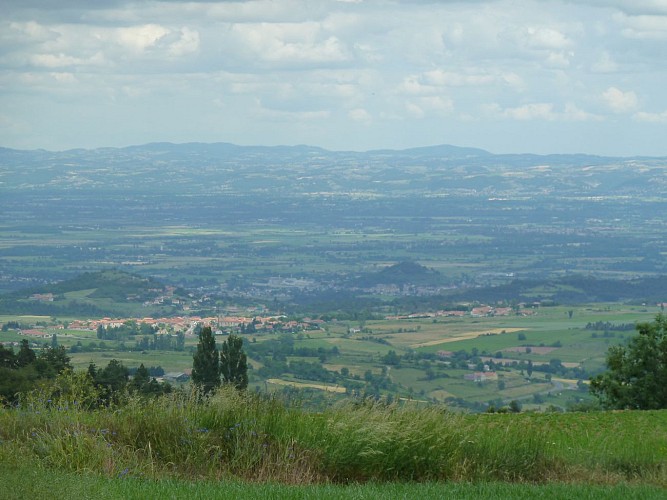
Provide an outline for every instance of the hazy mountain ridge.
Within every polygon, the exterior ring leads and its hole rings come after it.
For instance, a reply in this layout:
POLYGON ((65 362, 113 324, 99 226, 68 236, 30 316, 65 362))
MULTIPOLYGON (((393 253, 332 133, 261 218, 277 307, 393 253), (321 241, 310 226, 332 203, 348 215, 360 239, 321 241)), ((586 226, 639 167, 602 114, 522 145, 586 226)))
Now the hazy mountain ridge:
POLYGON ((335 195, 366 194, 376 196, 398 196, 417 193, 429 195, 457 194, 514 197, 553 194, 569 196, 655 193, 667 191, 667 158, 611 158, 588 155, 496 155, 480 149, 445 145, 399 150, 381 150, 364 152, 332 151, 310 146, 242 146, 226 143, 152 143, 122 148, 77 149, 59 152, 39 150, 29 151, 0 148, 0 189, 72 191, 80 190, 135 191, 147 188, 166 192, 243 194, 269 191, 286 195, 335 195))
MULTIPOLYGON (((0 149, 0 230, 0 291, 8 291, 70 278, 87 271, 113 268, 140 272, 180 286, 226 286, 226 290, 251 299, 272 295, 266 287, 276 276, 306 278, 316 290, 338 292, 356 278, 408 259, 443 273, 418 281, 369 279, 369 293, 391 293, 374 285, 415 285, 423 295, 425 288, 475 288, 507 283, 514 278, 546 280, 579 273, 593 276, 626 279, 665 274, 667 187, 667 158, 608 158, 579 155, 496 155, 480 150, 440 146, 399 151, 333 152, 307 146, 274 147, 248 147, 229 144, 183 144, 157 143, 139 146, 58 152, 0 149)), ((279 289, 288 301, 293 289, 279 289)))

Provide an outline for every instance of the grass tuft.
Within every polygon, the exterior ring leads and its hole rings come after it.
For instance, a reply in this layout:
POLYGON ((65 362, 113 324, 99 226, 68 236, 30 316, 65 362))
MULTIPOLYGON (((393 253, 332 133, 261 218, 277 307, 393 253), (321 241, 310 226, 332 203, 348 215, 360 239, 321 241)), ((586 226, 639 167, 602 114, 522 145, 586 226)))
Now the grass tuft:
POLYGON ((603 484, 630 480, 667 486, 667 412, 631 412, 580 414, 467 415, 449 412, 439 407, 349 401, 320 413, 312 413, 273 397, 223 388, 207 399, 196 393, 178 392, 153 399, 126 397, 122 404, 108 408, 79 404, 71 392, 59 397, 36 392, 21 400, 18 406, 0 410, 0 459, 9 464, 37 466, 45 469, 97 474, 111 478, 240 480, 289 484, 453 481, 542 483, 587 478, 603 484), (645 441, 646 432, 651 432, 652 441, 645 441))

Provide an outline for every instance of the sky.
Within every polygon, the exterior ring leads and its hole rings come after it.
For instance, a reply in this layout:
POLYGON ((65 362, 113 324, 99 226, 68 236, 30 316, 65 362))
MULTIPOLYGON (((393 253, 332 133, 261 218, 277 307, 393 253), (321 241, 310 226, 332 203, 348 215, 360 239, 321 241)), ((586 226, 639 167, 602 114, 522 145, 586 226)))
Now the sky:
POLYGON ((667 0, 474 0, 462 1, 378 0, 136 1, 115 0, 0 0, 0 147, 59 150, 74 148, 116 147, 154 142, 229 142, 242 145, 313 145, 335 150, 399 149, 440 144, 477 147, 496 153, 584 153, 621 156, 667 154, 667 0))

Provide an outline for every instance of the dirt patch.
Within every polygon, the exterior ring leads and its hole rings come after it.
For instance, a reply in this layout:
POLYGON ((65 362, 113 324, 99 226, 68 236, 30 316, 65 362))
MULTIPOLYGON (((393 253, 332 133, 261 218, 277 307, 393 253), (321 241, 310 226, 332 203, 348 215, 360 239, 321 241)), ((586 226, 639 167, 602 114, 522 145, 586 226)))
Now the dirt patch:
POLYGON ((512 352, 523 353, 527 352, 526 349, 529 349, 532 354, 545 355, 550 353, 559 348, 555 347, 546 347, 524 346, 516 346, 514 347, 510 347, 502 349, 501 351, 506 352, 512 352))
POLYGON ((273 384, 277 385, 292 386, 299 388, 312 388, 321 390, 329 392, 341 393, 345 393, 346 391, 345 387, 335 386, 331 386, 320 384, 308 383, 304 383, 289 381, 278 379, 268 379, 267 382, 273 384))
POLYGON ((438 339, 420 343, 410 345, 411 348, 425 347, 447 343, 473 339, 485 335, 494 335, 506 333, 514 333, 525 329, 519 328, 498 328, 496 329, 491 329, 483 331, 467 332, 453 335, 450 337, 438 339))

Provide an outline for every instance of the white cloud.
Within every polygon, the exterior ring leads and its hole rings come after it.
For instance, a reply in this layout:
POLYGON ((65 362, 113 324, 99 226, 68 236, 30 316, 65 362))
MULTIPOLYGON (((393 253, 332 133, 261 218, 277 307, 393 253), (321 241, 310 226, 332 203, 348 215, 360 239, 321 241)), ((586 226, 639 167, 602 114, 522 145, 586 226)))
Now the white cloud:
POLYGON ((528 47, 536 49, 559 50, 567 49, 573 45, 573 42, 564 34, 558 30, 550 27, 533 27, 526 27, 521 34, 524 43, 528 47))
POLYGON ((569 1, 581 4, 588 4, 599 7, 613 8, 618 9, 628 14, 636 15, 643 14, 667 14, 667 3, 663 0, 569 0, 569 1))
POLYGON ((258 106, 254 111, 255 115, 259 116, 272 121, 288 123, 293 122, 320 120, 327 120, 330 116, 330 112, 325 110, 313 111, 300 111, 296 110, 292 111, 288 110, 273 109, 265 107, 258 102, 258 106))
POLYGON ((658 40, 663 40, 667 39, 667 15, 647 15, 629 16, 620 14, 614 17, 624 27, 621 32, 625 37, 635 39, 658 40))
POLYGON ((49 68, 54 68, 80 65, 84 63, 84 60, 63 54, 36 54, 30 57, 30 62, 35 66, 39 66, 49 68))
POLYGON ((554 103, 530 103, 515 107, 502 108, 499 104, 493 104, 486 107, 487 111, 495 116, 521 121, 547 121, 576 122, 599 121, 603 119, 600 116, 583 110, 572 103, 567 103, 563 106, 562 110, 558 110, 554 103))
POLYGON ((524 83, 521 77, 515 73, 510 72, 498 73, 487 71, 482 71, 474 69, 462 72, 447 71, 439 68, 415 75, 405 77, 399 87, 399 92, 411 95, 436 95, 441 94, 449 88, 462 87, 466 88, 477 87, 506 86, 517 90, 522 88, 524 83))
POLYGON ((186 27, 182 27, 178 35, 178 39, 169 45, 168 50, 171 55, 179 57, 194 53, 198 51, 200 44, 200 40, 199 33, 195 30, 186 27))
POLYGON ((353 121, 362 123, 365 125, 370 125, 373 121, 372 117, 368 111, 362 108, 356 108, 348 112, 348 117, 353 121))
POLYGON ((603 117, 583 110, 579 108, 573 103, 566 103, 563 113, 561 115, 564 120, 569 121, 579 121, 583 122, 588 121, 602 121, 603 117))
POLYGON ((413 102, 406 102, 405 107, 408 114, 413 118, 420 119, 424 117, 426 113, 423 109, 413 102))
POLYGON ((592 65, 592 69, 594 72, 605 73, 611 73, 615 72, 619 69, 619 65, 615 62, 612 56, 605 50, 600 56, 596 62, 592 65))
POLYGON ((602 97, 610 109, 615 113, 626 113, 631 112, 636 109, 638 102, 637 95, 632 91, 625 92, 615 87, 611 87, 602 93, 602 97))
POLYGON ((448 97, 442 96, 433 96, 431 97, 426 97, 421 99, 422 107, 434 112, 438 114, 447 114, 451 112, 454 108, 454 103, 452 99, 448 97))
POLYGON ((538 119, 545 120, 556 120, 556 115, 553 110, 553 104, 549 103, 532 103, 530 104, 526 104, 518 107, 505 109, 502 114, 507 117, 519 120, 534 120, 538 119))
POLYGON ((114 35, 117 42, 122 45, 136 52, 141 52, 156 45, 160 39, 169 33, 169 29, 159 25, 151 24, 145 24, 145 25, 122 28, 115 30, 114 35))
POLYGON ((258 60, 289 65, 304 63, 332 63, 345 61, 348 57, 343 43, 336 36, 323 32, 320 23, 282 23, 242 24, 234 25, 232 29, 246 49, 250 51, 258 60))
POLYGON ((497 77, 487 74, 468 74, 456 73, 439 69, 438 70, 428 71, 423 74, 423 78, 426 83, 430 85, 443 86, 457 86, 480 85, 487 85, 495 83, 497 77))
POLYGON ((667 110, 660 113, 640 112, 635 113, 633 116, 634 119, 640 122, 655 123, 667 123, 667 110))

